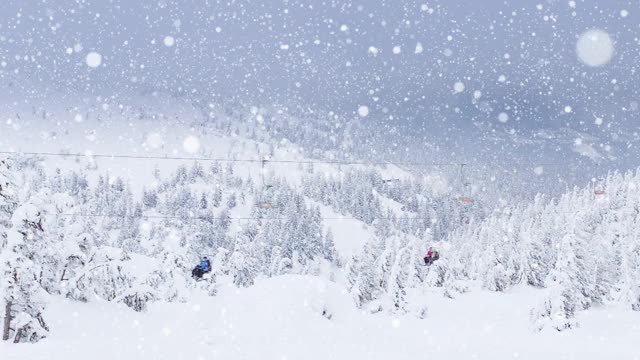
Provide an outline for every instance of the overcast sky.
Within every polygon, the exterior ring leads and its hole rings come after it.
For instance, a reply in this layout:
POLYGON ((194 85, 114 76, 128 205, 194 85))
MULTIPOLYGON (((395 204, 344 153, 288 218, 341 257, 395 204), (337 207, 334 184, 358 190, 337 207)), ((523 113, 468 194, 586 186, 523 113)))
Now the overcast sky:
MULTIPOLYGON (((464 1, 460 0, 432 1, 274 1, 214 1, 196 0, 120 1, 4 0, 0 20, 0 77, 4 86, 11 84, 2 95, 5 101, 18 93, 37 88, 31 96, 43 98, 50 93, 86 92, 98 95, 126 93, 130 91, 167 91, 207 101, 237 100, 248 104, 299 107, 316 111, 334 111, 358 118, 357 109, 364 105, 370 109, 366 121, 408 134, 485 132, 527 136, 537 129, 569 129, 598 137, 620 154, 627 145, 636 141, 639 116, 640 8, 638 1, 548 1, 464 1), (611 57, 602 63, 602 54, 589 53, 599 67, 579 58, 576 48, 580 35, 597 28, 612 41, 611 57)), ((600 52, 609 50, 601 44, 600 52)))

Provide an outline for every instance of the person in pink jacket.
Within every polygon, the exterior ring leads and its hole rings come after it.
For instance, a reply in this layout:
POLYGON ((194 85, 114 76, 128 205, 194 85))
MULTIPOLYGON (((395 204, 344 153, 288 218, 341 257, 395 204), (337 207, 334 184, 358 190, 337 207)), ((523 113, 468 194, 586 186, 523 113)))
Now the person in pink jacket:
POLYGON ((426 265, 428 266, 439 259, 439 253, 438 249, 430 246, 424 258, 425 264, 426 265))

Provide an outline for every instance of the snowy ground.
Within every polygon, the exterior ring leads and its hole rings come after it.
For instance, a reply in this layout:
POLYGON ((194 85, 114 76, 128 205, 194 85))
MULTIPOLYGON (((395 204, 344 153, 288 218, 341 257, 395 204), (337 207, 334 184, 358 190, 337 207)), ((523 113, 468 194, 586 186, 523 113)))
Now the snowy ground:
MULTIPOLYGON (((560 333, 550 330, 537 333, 530 329, 529 309, 538 303, 541 292, 523 288, 505 295, 478 290, 449 301, 434 289, 419 290, 414 296, 424 297, 429 308, 428 317, 422 321, 412 316, 393 317, 387 314, 365 315, 355 308, 343 287, 315 277, 282 277, 262 281, 248 289, 225 288, 214 298, 196 294, 188 304, 156 304, 146 313, 141 314, 119 305, 95 302, 88 304, 73 303, 60 299, 49 306, 47 317, 52 330, 49 338, 37 345, 17 345, 0 343, 0 360, 27 359, 197 359, 407 359, 435 357, 439 359, 582 359, 640 359, 640 351, 633 345, 640 337, 640 314, 611 306, 606 309, 594 309, 577 315, 582 328, 560 333), (332 315, 331 320, 321 315, 324 308, 332 315)), ((130 124, 119 118, 104 124, 95 117, 84 116, 79 123, 75 118, 76 111, 60 110, 57 118, 75 122, 64 132, 56 132, 52 124, 23 117, 20 125, 14 122, 0 133, 0 146, 10 150, 105 154, 121 154, 124 148, 136 155, 151 156, 261 159, 268 146, 239 137, 228 137, 213 131, 198 134, 199 150, 190 152, 184 142, 195 132, 179 124, 158 126, 153 120, 138 120, 130 124)), ((97 170, 88 172, 95 177, 106 172, 126 178, 137 193, 144 186, 153 187, 152 171, 157 164, 165 174, 193 161, 102 158, 53 157, 44 162, 49 168, 78 169, 95 160, 97 170)), ((372 236, 373 229, 353 219, 338 219, 342 216, 329 207, 320 206, 327 227, 331 227, 340 256, 346 258, 357 252, 366 238, 372 236)), ((305 172, 304 166, 271 162, 267 167, 267 177, 275 173, 296 186, 305 172)), ((244 163, 235 170, 240 174, 260 178, 260 163, 244 163)), ((279 146, 273 159, 301 159, 293 147, 279 146)), ((315 164, 315 171, 335 175, 352 166, 315 164)), ((403 178, 409 175, 401 169, 388 167, 381 170, 385 178, 403 178)), ((401 205, 383 197, 383 204, 401 215, 401 205)), ((238 206, 232 216, 248 216, 249 208, 238 206)), ((433 178, 434 188, 446 188, 445 180, 433 178)), ((181 115, 192 110, 175 110, 181 115)))
MULTIPOLYGON (((84 171, 90 181, 96 182, 98 176, 108 174, 113 177, 121 177, 128 183, 135 194, 139 197, 143 188, 152 189, 158 185, 153 175, 156 168, 165 176, 174 172, 181 166, 193 166, 193 158, 257 160, 257 162, 233 162, 235 175, 252 178, 261 185, 263 173, 267 184, 271 177, 284 178, 291 186, 299 186, 310 165, 277 161, 313 160, 302 156, 295 145, 279 143, 270 159, 275 161, 266 163, 263 170, 260 160, 269 154, 269 145, 239 136, 227 136, 214 129, 201 126, 195 128, 191 122, 197 123, 202 116, 195 108, 179 100, 167 99, 160 101, 133 99, 123 109, 116 103, 90 102, 79 108, 71 102, 59 99, 59 104, 48 108, 46 120, 42 119, 40 113, 31 113, 30 107, 20 110, 20 117, 0 126, 0 150, 6 151, 75 154, 67 156, 42 156, 43 164, 48 172, 53 173, 55 169, 84 171), (135 116, 141 109, 148 109, 144 120, 135 116), (135 158, 122 158, 117 155, 131 155, 135 158), (102 157, 93 155, 116 155, 116 157, 102 157), (182 120, 160 121, 165 118, 182 120)), ((362 223, 317 202, 312 203, 322 208, 325 226, 332 231, 339 254, 346 259, 360 250, 365 239, 373 235, 373 230, 362 223)), ((394 165, 383 166, 347 165, 318 163, 313 165, 315 173, 341 177, 349 169, 377 169, 385 179, 410 179, 413 175, 394 165)), ((447 187, 446 180, 436 175, 427 178, 436 193, 447 187)), ((401 204, 380 195, 383 205, 402 217, 401 204)), ((231 215, 235 217, 249 217, 251 208, 246 206, 236 208, 231 215)), ((201 164, 206 167, 210 162, 202 159, 201 164)))
POLYGON ((411 359, 435 357, 439 359, 625 359, 634 360, 640 358, 636 340, 640 338, 640 314, 613 307, 593 310, 579 315, 580 329, 558 333, 552 330, 536 333, 529 329, 528 310, 540 293, 534 289, 522 289, 504 295, 478 291, 449 300, 430 288, 423 291, 429 305, 429 315, 424 321, 411 316, 370 315, 362 313, 353 306, 348 294, 339 286, 316 277, 306 276, 286 276, 261 281, 249 289, 222 288, 218 297, 197 296, 188 304, 158 304, 151 307, 148 313, 136 313, 127 308, 107 303, 78 304, 60 300, 51 305, 49 319, 53 331, 48 339, 36 345, 17 345, 0 343, 0 351, 3 360, 146 359, 278 359, 411 359), (330 320, 321 315, 325 308, 331 316, 330 320))

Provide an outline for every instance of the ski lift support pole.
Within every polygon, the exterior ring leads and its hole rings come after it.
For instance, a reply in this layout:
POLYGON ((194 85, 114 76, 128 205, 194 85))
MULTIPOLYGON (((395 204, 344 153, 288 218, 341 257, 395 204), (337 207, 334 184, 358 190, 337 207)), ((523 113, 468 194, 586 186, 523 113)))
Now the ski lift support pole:
POLYGON ((464 169, 467 164, 465 163, 461 163, 460 166, 460 172, 461 184, 466 188, 469 184, 466 180, 465 176, 464 175, 464 169))
POLYGON ((267 158, 263 157, 262 161, 261 162, 261 176, 263 188, 265 187, 265 166, 268 160, 267 158))

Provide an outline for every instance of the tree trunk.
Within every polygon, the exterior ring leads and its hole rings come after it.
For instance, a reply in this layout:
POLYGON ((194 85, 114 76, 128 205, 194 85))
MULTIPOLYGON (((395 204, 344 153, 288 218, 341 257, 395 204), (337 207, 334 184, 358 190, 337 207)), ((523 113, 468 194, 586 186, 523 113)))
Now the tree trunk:
POLYGON ((3 335, 2 340, 6 342, 9 338, 10 329, 11 315, 11 311, 12 303, 11 301, 7 301, 5 307, 5 315, 4 320, 3 335))
POLYGON ((16 335, 14 339, 13 343, 19 343, 21 339, 23 331, 23 328, 21 328, 16 331, 16 335))

